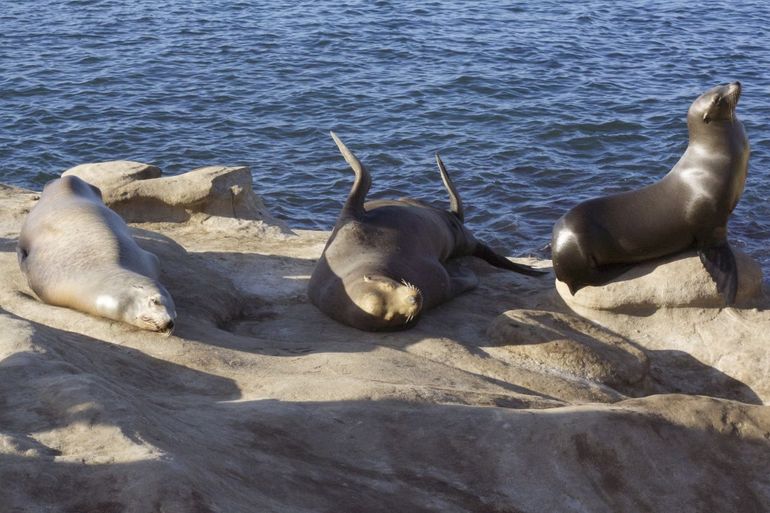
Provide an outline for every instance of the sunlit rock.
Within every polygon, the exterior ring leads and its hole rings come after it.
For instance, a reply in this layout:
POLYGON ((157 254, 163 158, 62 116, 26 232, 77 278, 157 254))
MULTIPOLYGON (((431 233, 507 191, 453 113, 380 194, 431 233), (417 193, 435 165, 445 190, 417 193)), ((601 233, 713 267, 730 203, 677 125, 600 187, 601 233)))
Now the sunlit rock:
POLYGON ((253 191, 251 174, 248 167, 211 166, 197 169, 180 175, 162 177, 158 167, 131 161, 116 161, 81 165, 65 171, 63 175, 76 175, 101 189, 104 202, 129 222, 141 223, 152 222, 184 222, 194 218, 202 221, 210 217, 230 218, 253 221, 262 221, 286 230, 285 226, 270 215, 263 202, 253 191))

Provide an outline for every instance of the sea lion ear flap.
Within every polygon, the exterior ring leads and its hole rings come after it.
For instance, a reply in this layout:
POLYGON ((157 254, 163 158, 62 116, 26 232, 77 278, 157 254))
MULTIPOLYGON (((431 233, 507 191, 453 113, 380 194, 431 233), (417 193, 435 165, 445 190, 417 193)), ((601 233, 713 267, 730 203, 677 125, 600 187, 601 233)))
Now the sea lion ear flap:
POLYGON ((719 109, 722 104, 722 98, 718 95, 713 97, 703 115, 703 120, 705 124, 709 124, 712 120, 715 114, 718 116, 719 112, 719 109))
POLYGON ((366 282, 371 282, 372 280, 371 276, 369 275, 364 275, 363 277, 363 281, 366 282))

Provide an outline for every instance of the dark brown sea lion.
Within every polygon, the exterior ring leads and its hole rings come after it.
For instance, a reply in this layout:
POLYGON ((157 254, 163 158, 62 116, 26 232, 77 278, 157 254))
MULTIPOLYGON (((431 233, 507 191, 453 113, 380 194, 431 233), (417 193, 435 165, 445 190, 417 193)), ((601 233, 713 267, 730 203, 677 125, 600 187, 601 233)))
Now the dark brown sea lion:
POLYGON ((710 89, 697 98, 689 108, 687 120, 689 133, 689 142, 686 151, 670 172, 657 182, 638 190, 592 199, 581 203, 565 214, 554 226, 551 246, 554 270, 558 279, 568 285, 572 293, 587 285, 602 285, 627 270, 630 264, 679 252, 691 248, 697 248, 702 262, 725 297, 727 304, 733 304, 737 289, 737 271, 734 256, 727 242, 727 222, 743 191, 748 169, 749 143, 742 124, 734 114, 741 91, 741 83, 734 82, 710 89))
POLYGON ((450 197, 450 211, 442 210, 413 199, 364 201, 372 181, 368 171, 332 132, 332 137, 355 173, 355 181, 332 234, 310 279, 308 293, 311 300, 320 310, 339 322, 367 331, 406 329, 413 325, 422 312, 475 287, 478 281, 473 273, 453 264, 452 258, 471 255, 479 257, 495 266, 534 276, 546 273, 510 261, 479 241, 464 227, 462 203, 438 154, 437 161, 442 179, 450 197))
POLYGON ((159 282, 159 263, 156 256, 140 248, 131 236, 127 225, 117 214, 104 205, 99 189, 75 176, 65 176, 47 183, 38 202, 23 223, 17 248, 19 264, 32 290, 45 303, 72 308, 84 312, 124 322, 144 329, 169 332, 173 329, 176 313, 171 296, 159 282))

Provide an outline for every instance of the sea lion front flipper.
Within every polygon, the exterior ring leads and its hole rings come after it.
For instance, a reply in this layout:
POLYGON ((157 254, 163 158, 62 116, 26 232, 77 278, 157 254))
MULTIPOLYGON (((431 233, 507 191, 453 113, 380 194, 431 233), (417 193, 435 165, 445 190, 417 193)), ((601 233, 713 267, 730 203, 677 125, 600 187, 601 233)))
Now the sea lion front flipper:
POLYGON ((471 290, 477 287, 479 282, 478 278, 472 270, 464 266, 460 260, 450 260, 443 265, 449 275, 450 281, 449 299, 457 296, 464 292, 471 290))
POLYGON ((23 247, 20 243, 16 249, 18 263, 23 272, 26 274, 27 270, 27 264, 26 260, 29 255, 29 252, 26 247, 23 247))
POLYGON ((355 180, 341 213, 341 217, 349 216, 360 219, 365 212, 364 207, 365 198, 371 186, 371 177, 368 171, 358 159, 337 136, 334 132, 330 132, 331 136, 345 159, 354 171, 355 175, 355 180))
POLYGON ((515 263, 500 255, 493 251, 490 247, 485 244, 478 242, 475 250, 473 256, 480 258, 484 260, 495 267, 509 270, 531 276, 541 276, 549 273, 545 271, 541 271, 525 265, 515 263))
POLYGON ((450 200, 450 210, 460 221, 464 221, 464 212, 462 202, 450 177, 443 162, 437 152, 436 155, 436 159, 443 183, 449 194, 450 200))
POLYGON ((718 292, 724 294, 727 306, 733 304, 737 293, 738 279, 735 257, 728 243, 724 242, 721 244, 700 249, 698 253, 702 263, 712 278, 716 283, 718 292))

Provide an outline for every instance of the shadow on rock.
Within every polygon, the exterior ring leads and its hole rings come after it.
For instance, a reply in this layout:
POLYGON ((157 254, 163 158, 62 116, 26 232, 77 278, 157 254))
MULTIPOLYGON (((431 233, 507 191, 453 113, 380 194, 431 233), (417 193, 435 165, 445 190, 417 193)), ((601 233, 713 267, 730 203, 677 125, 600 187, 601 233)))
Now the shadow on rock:
POLYGON ((489 326, 488 335, 500 346, 489 350, 496 356, 513 364, 558 373, 564 373, 604 384, 628 396, 635 397, 665 393, 689 393, 741 401, 751 404, 762 404, 760 397, 747 385, 681 351, 660 351, 645 349, 626 337, 576 315, 542 310, 522 310, 509 311, 495 319, 489 326))
POLYGON ((154 232, 132 228, 132 234, 137 242, 142 248, 155 254, 161 262, 161 280, 173 297, 178 312, 177 329, 190 335, 189 326, 199 326, 199 321, 204 320, 217 326, 223 325, 243 315, 244 311, 260 307, 266 303, 255 295, 248 295, 234 285, 233 280, 216 266, 216 261, 212 262, 210 255, 188 252, 171 238, 154 232))
POLYGON ((11 239, 0 237, 0 252, 15 252, 18 241, 19 240, 15 238, 11 239))
POLYGON ((10 511, 36 511, 40 509, 65 512, 182 511, 211 512, 189 477, 184 475, 174 461, 174 450, 166 451, 164 440, 176 440, 184 431, 206 428, 187 425, 177 417, 179 411, 209 408, 219 402, 240 398, 240 389, 233 380, 153 357, 135 349, 108 343, 87 336, 49 327, 0 312, 0 326, 4 334, 0 349, 0 478, 4 484, 0 489, 0 504, 10 511))
POLYGON ((701 362, 687 352, 674 350, 646 350, 651 362, 649 375, 646 385, 647 393, 679 393, 708 396, 733 400, 751 404, 762 405, 763 401, 751 388, 742 382, 712 367, 701 362))
POLYGON ((614 407, 582 406, 540 412, 387 401, 284 402, 273 400, 210 404, 166 410, 175 428, 174 438, 158 433, 158 427, 149 423, 141 435, 166 455, 162 460, 88 464, 13 455, 1 468, 0 477, 15 484, 0 491, 4 504, 10 507, 48 506, 60 511, 113 511, 166 510, 182 507, 184 511, 363 511, 372 512, 413 511, 538 513, 544 511, 569 511, 576 502, 592 512, 641 511, 721 511, 762 512, 770 499, 767 484, 769 453, 763 435, 770 427, 768 412, 759 408, 701 397, 660 396, 624 402, 614 407))

